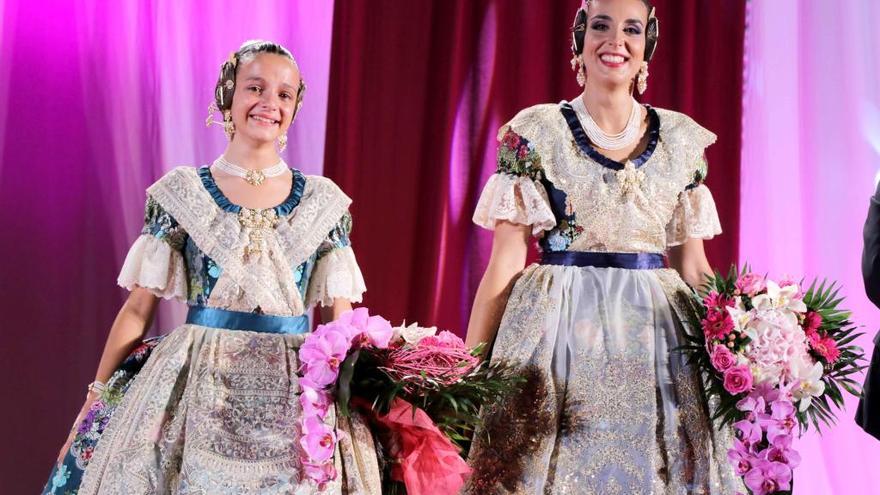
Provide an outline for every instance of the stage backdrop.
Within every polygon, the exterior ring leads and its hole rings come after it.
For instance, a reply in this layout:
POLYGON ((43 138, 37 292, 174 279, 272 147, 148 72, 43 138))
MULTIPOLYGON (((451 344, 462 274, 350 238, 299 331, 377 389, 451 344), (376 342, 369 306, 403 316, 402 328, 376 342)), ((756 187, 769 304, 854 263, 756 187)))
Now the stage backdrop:
MULTIPOLYGON (((865 297, 860 270, 861 233, 880 163, 880 41, 874 21, 880 17, 880 4, 873 0, 826 1, 768 0, 750 2, 747 34, 744 133, 742 159, 740 257, 760 272, 827 277, 841 282, 854 318, 867 334, 860 341, 870 358, 873 347, 871 340, 880 325, 880 312, 865 297)), ((880 442, 863 433, 853 422, 857 401, 850 398, 838 424, 821 439, 810 433, 796 445, 804 460, 796 472, 796 495, 859 494, 880 494, 880 442)))
MULTIPOLYGON (((322 166, 333 8, 333 1, 134 1, 66 0, 37 2, 10 0, 0 1, 0 224, 4 241, 0 243, 3 344, 0 348, 3 406, 0 411, 6 445, 0 461, 0 493, 37 493, 92 379, 110 325, 125 295, 114 283, 127 248, 143 226, 144 189, 173 165, 209 163, 223 150, 225 138, 219 125, 207 130, 204 123, 221 62, 245 40, 255 38, 275 39, 294 51, 309 87, 302 111, 291 133, 287 161, 308 173, 320 173, 322 166)), ((158 326, 165 331, 180 320, 181 305, 163 303, 158 326)))
MULTIPOLYGON (((525 106, 574 98, 581 92, 570 69, 570 27, 579 1, 549 2, 544 0, 442 1, 353 0, 337 3, 334 18, 325 172, 355 199, 353 240, 368 283, 366 304, 397 322, 405 318, 464 333, 474 292, 486 266, 492 237, 474 226, 470 220, 482 186, 495 168, 496 131, 525 106)), ((744 1, 667 0, 655 2, 661 25, 661 36, 644 100, 653 105, 686 112, 720 136, 717 144, 709 148, 710 172, 708 181, 718 203, 725 235, 707 243, 711 261, 718 266, 726 266, 736 259, 738 225, 740 124, 744 1)))

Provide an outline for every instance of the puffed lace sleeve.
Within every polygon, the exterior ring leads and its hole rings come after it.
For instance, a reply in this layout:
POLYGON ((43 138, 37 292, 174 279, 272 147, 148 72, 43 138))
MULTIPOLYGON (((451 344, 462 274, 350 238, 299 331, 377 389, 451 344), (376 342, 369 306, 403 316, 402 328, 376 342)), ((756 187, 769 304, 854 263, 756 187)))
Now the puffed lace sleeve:
POLYGON ((475 224, 493 231, 497 221, 502 220, 531 227, 532 234, 536 235, 555 226, 556 221, 549 204, 547 192, 541 181, 543 174, 540 155, 529 141, 512 130, 509 126, 505 126, 499 133, 500 142, 497 159, 498 167, 485 186, 479 200, 473 218, 475 224))
POLYGON ((339 298, 345 299, 351 302, 361 302, 366 288, 362 274, 356 260, 349 238, 352 226, 351 215, 347 212, 341 219, 318 248, 316 263, 309 282, 306 298, 306 306, 311 307, 317 304, 326 307, 332 306, 334 299, 339 298))
POLYGON ((185 264, 182 253, 187 234, 172 216, 164 210, 156 200, 148 196, 145 211, 145 223, 141 233, 128 252, 117 281, 119 285, 129 290, 140 287, 150 290, 154 295, 166 299, 175 298, 185 302, 187 298, 187 280, 185 264))
POLYGON ((722 232, 720 222, 713 197, 709 189, 704 183, 708 170, 706 159, 702 156, 694 176, 694 181, 683 190, 680 194, 671 219, 666 228, 667 236, 667 245, 671 247, 683 244, 689 239, 710 239, 722 232))

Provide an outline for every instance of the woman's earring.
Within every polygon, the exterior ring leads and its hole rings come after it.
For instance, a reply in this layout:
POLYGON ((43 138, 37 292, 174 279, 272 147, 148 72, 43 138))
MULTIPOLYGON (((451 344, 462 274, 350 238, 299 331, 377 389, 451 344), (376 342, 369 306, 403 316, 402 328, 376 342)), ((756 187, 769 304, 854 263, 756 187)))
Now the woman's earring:
POLYGON ((224 122, 223 127, 228 139, 231 141, 235 132, 235 127, 233 121, 232 122, 231 110, 225 110, 223 113, 224 118, 224 122))
POLYGON ((287 146, 288 138, 286 133, 282 134, 278 137, 279 152, 283 152, 287 146))
POLYGON ((649 75, 647 62, 642 62, 640 69, 637 76, 637 87, 639 94, 643 94, 647 88, 647 79, 649 75))
POLYGON ((576 78, 577 82, 580 87, 584 87, 586 78, 584 65, 582 61, 578 55, 574 55, 571 60, 571 64, 572 70, 577 72, 576 78))
POLYGON ((208 111, 208 115, 205 121, 206 127, 210 127, 211 125, 215 124, 214 116, 215 112, 219 111, 218 107, 217 107, 216 103, 212 102, 209 106, 208 111))

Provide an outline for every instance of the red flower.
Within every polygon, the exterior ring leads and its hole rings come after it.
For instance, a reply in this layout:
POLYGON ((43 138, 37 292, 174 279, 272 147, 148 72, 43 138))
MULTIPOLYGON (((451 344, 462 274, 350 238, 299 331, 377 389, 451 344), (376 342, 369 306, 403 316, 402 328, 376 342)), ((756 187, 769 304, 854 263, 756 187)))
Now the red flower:
POLYGON ((814 344, 811 343, 814 350, 825 359, 827 363, 831 364, 838 360, 840 356, 840 351, 837 347, 836 343, 832 337, 822 337, 814 344))
POLYGON ((803 326, 806 333, 810 334, 810 330, 814 331, 818 331, 822 323, 822 318, 820 314, 814 311, 808 311, 804 316, 803 326))
POLYGON ((720 294, 716 291, 712 291, 704 298, 703 303, 708 309, 721 309, 725 307, 734 307, 734 301, 733 299, 720 294))
POLYGON ((723 339, 734 329, 734 324, 732 319, 727 311, 710 309, 707 314, 706 318, 701 321, 705 336, 710 339, 714 338, 723 339))
POLYGON ((520 138, 516 133, 511 130, 508 130, 503 137, 501 144, 505 147, 512 150, 516 150, 519 144, 520 138))
POLYGON ((529 151, 528 146, 524 144, 519 147, 517 154, 518 159, 523 159, 528 155, 529 151))

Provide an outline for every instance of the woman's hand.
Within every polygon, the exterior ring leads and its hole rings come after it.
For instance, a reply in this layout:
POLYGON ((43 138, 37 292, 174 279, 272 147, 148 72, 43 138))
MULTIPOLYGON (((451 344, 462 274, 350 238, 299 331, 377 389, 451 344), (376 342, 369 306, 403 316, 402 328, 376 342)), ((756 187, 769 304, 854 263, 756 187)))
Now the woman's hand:
POLYGON ((75 420, 69 434, 58 455, 57 464, 60 466, 71 446, 74 440, 80 425, 99 396, 96 392, 89 391, 87 395, 86 399, 75 420))
POLYGON ((669 260, 671 267, 677 270, 684 281, 689 285, 696 290, 700 288, 706 280, 706 276, 711 276, 713 271, 706 257, 702 239, 688 239, 684 244, 671 248, 669 252, 669 260))

